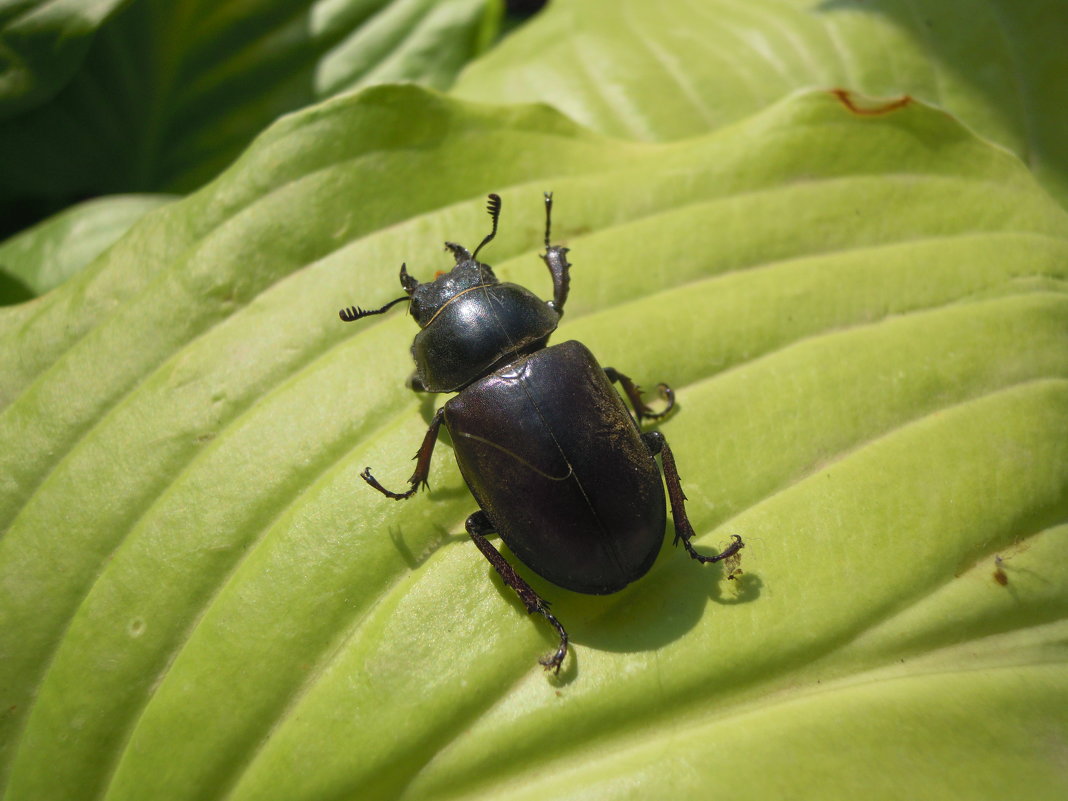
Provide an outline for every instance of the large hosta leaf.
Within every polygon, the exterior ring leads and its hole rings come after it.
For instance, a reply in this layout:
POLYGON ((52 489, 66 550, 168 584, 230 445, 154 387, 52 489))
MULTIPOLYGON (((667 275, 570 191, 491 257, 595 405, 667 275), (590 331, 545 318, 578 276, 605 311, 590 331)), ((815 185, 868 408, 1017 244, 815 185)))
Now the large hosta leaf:
POLYGON ((230 169, 202 191, 147 215, 86 270, 38 301, 0 312, 0 520, 1 769, 8 798, 196 799, 777 797, 870 798, 1063 797, 1065 772, 1068 635, 1068 219, 1014 157, 979 140, 945 114, 913 102, 858 114, 832 92, 796 96, 717 134, 665 146, 601 139, 546 109, 465 106, 415 88, 384 87, 316 107, 276 124, 230 169), (744 576, 738 584, 667 546, 649 576, 613 597, 576 596, 530 577, 571 631, 576 648, 557 681, 536 666, 552 634, 527 616, 461 532, 473 504, 445 447, 439 448, 428 493, 400 505, 372 493, 356 475, 368 464, 387 485, 402 485, 436 399, 417 399, 404 388, 412 323, 402 313, 343 325, 337 307, 395 298, 400 261, 424 279, 449 263, 442 239, 473 243, 485 233, 484 193, 504 195, 501 235, 484 253, 501 276, 549 293, 540 259, 542 189, 556 191, 556 238, 572 247, 573 291, 557 341, 573 337, 644 384, 673 383, 680 409, 660 427, 676 451, 701 549, 744 535, 744 576))
POLYGON ((640 139, 669 139, 692 135, 745 117, 799 88, 847 87, 876 96, 907 94, 951 111, 981 134, 1015 151, 1063 202, 1068 202, 1068 108, 1063 101, 1068 52, 1063 43, 1068 26, 1068 6, 1061 0, 991 0, 978 4, 969 0, 709 0, 555 0, 543 15, 467 71, 454 90, 459 96, 491 102, 545 101, 603 132, 640 139))

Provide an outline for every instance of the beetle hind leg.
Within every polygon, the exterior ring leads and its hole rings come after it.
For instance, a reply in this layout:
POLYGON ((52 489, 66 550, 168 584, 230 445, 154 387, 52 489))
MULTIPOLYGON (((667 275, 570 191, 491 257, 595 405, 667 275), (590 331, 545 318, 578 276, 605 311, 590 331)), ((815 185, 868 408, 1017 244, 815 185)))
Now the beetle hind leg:
POLYGON ((691 539, 695 534, 685 510, 686 497, 681 485, 681 481, 672 452, 661 432, 654 431, 640 435, 653 455, 660 454, 663 463, 665 480, 667 486, 670 506, 675 529, 675 547, 681 541, 691 558, 701 563, 715 563, 733 556, 746 546, 741 537, 733 534, 733 542, 722 552, 713 556, 708 556, 698 553, 692 544, 691 539))
POLYGON ((549 610, 549 603, 540 597, 503 557, 500 553, 485 536, 495 532, 495 528, 484 511, 480 510, 469 516, 465 524, 466 530, 481 552, 501 577, 505 584, 514 590, 527 609, 528 614, 539 613, 555 628, 560 638, 557 649, 552 655, 539 660, 540 664, 557 674, 567 653, 568 645, 568 634, 562 625, 549 610))

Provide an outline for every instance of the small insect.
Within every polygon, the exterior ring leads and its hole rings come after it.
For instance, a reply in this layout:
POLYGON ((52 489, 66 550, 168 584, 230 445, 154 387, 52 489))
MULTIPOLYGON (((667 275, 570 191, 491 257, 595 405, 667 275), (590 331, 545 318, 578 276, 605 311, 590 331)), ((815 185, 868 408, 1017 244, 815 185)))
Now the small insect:
POLYGON ((1001 567, 1006 560, 999 555, 995 555, 995 570, 992 575, 997 584, 1003 586, 1007 586, 1009 582, 1008 576, 1001 567))
POLYGON ((656 413, 644 403, 640 388, 627 376, 611 367, 602 368, 589 350, 576 340, 547 346, 564 310, 571 282, 566 247, 551 244, 552 193, 545 193, 545 263, 553 280, 553 299, 544 301, 522 286, 499 282, 490 266, 477 260, 478 254, 497 234, 502 198, 490 193, 487 209, 493 226, 473 253, 453 242, 444 243, 456 262, 452 269, 423 284, 400 267, 400 282, 405 294, 372 311, 353 306, 340 311, 341 320, 351 322, 382 313, 405 300, 420 330, 410 348, 417 367, 409 383, 416 392, 458 393, 437 410, 415 458, 416 466, 405 492, 393 492, 382 486, 367 467, 360 476, 372 487, 394 501, 411 498, 427 481, 434 447, 442 424, 450 431, 459 468, 480 509, 466 520, 465 528, 479 550, 530 612, 543 616, 559 635, 556 651, 539 662, 557 673, 568 651, 568 634, 548 605, 501 555, 486 537, 497 532, 515 556, 536 573, 564 589, 591 594, 612 594, 648 573, 661 548, 666 524, 664 481, 675 527, 675 546, 681 542, 690 556, 702 564, 730 560, 730 579, 741 574, 738 562, 744 543, 737 535, 725 550, 712 556, 699 554, 690 541, 695 534, 685 511, 685 498, 672 452, 661 432, 642 432, 641 420, 661 418, 674 406, 674 394, 667 385, 659 385, 667 407, 656 413), (633 417, 614 388, 617 383, 630 403, 633 417), (663 480, 656 459, 658 454, 663 464, 663 480))
POLYGON ((741 558, 740 550, 724 559, 724 573, 727 580, 741 580, 743 575, 743 571, 740 566, 741 558))

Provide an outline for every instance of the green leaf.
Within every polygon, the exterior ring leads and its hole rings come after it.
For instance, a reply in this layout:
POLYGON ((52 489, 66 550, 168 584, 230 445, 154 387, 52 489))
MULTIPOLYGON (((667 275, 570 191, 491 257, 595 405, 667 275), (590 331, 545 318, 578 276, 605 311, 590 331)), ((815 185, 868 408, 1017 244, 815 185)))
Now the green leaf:
POLYGON ((897 799, 922 787, 924 798, 1063 797, 1068 624, 1068 218, 1013 156, 980 140, 946 114, 913 101, 877 115, 856 113, 834 93, 798 94, 741 123, 684 143, 644 144, 600 138, 545 107, 470 106, 414 87, 378 87, 282 119, 204 190, 150 213, 86 269, 38 301, 0 312, 0 688, 0 773, 7 799, 330 799, 792 797, 897 799), (525 574, 569 629, 575 646, 558 681, 536 666, 553 641, 543 621, 530 619, 461 532, 474 505, 445 446, 439 447, 427 492, 401 505, 370 492, 357 475, 368 464, 388 487, 402 485, 435 404, 404 389, 412 324, 401 312, 345 326, 336 310, 353 302, 370 308, 396 296, 399 263, 423 279, 449 264, 442 240, 474 243, 486 233, 485 192, 504 197, 500 236, 483 252, 501 277, 549 294, 541 260, 542 189, 555 191, 554 237, 571 248, 572 294, 556 342, 574 338, 646 386, 670 382, 680 408, 660 426, 678 460, 700 549, 712 550, 737 533, 747 541, 740 583, 666 545, 650 574, 615 596, 580 597, 525 574))
POLYGON ((1068 200, 1068 105, 1063 102, 1068 53, 1062 42, 1068 26, 1068 6, 1060 0, 993 0, 979 4, 966 0, 927 0, 921 4, 879 0, 693 0, 555 0, 545 12, 464 73, 454 89, 456 96, 486 102, 549 102, 575 119, 608 134, 646 140, 680 139, 742 119, 798 89, 841 87, 873 96, 907 95, 946 109, 980 134, 1018 154, 1063 204, 1068 200))
POLYGON ((57 202, 87 194, 155 191, 186 192, 214 176, 247 146, 252 137, 280 115, 341 92, 383 82, 413 81, 441 89, 449 85, 460 68, 487 44, 498 25, 498 3, 493 0, 362 0, 355 2, 296 0, 248 0, 238 3, 157 2, 138 0, 122 3, 39 2, 16 2, 0 22, 10 65, 0 83, 0 152, 20 154, 0 172, 0 202, 57 202))
POLYGON ((0 305, 22 301, 53 289, 78 272, 118 239, 144 214, 173 200, 171 196, 149 195, 132 195, 101 198, 80 204, 0 244, 0 276, 8 276, 24 288, 28 296, 12 297, 0 292, 0 305))

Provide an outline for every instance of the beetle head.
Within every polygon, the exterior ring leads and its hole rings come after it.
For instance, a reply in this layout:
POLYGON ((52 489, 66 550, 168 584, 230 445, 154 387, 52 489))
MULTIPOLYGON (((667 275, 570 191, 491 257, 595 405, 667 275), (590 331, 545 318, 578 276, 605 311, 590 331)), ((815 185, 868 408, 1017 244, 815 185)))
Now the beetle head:
POLYGON ((432 282, 420 283, 402 267, 400 279, 408 298, 410 313, 421 329, 413 340, 411 351, 416 365, 415 382, 429 392, 457 391, 522 355, 544 347, 560 318, 555 309, 522 286, 499 282, 490 266, 478 261, 478 253, 496 234, 501 204, 500 196, 490 194, 488 211, 492 219, 492 229, 473 252, 448 241, 445 246, 453 255, 456 264, 449 272, 438 274, 432 282))
POLYGON ((421 328, 425 328, 441 309, 456 296, 480 286, 496 285, 498 281, 490 266, 477 261, 478 252, 496 236, 501 208, 501 199, 499 195, 491 193, 488 197, 487 209, 492 221, 491 231, 481 242, 472 254, 461 245, 451 242, 445 242, 445 249, 453 253, 455 265, 450 272, 438 274, 433 282, 421 283, 407 274, 406 269, 402 264, 400 282, 411 299, 409 311, 421 328))
MULTIPOLYGON (((410 296, 409 312, 421 328, 425 328, 441 309, 455 297, 477 287, 494 285, 499 283, 491 267, 477 261, 463 248, 448 242, 446 246, 456 254, 457 264, 449 271, 438 275, 433 282, 420 283, 409 277, 412 285, 404 285, 410 296)), ((403 285, 407 274, 402 269, 401 281, 403 285)))
POLYGON ((407 295, 396 299, 377 309, 367 310, 354 306, 339 311, 341 319, 348 322, 383 313, 393 306, 409 299, 409 312, 421 328, 425 328, 448 303, 458 296, 478 287, 494 286, 499 283, 490 266, 477 261, 478 252, 496 236, 501 206, 501 197, 490 193, 487 208, 492 220, 492 230, 480 243, 473 254, 459 244, 446 242, 444 247, 454 255, 455 265, 450 271, 439 273, 432 282, 422 283, 408 273, 404 264, 400 267, 399 280, 407 295))

